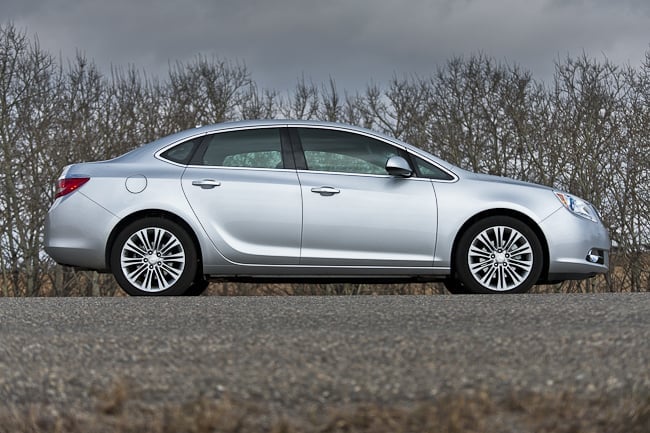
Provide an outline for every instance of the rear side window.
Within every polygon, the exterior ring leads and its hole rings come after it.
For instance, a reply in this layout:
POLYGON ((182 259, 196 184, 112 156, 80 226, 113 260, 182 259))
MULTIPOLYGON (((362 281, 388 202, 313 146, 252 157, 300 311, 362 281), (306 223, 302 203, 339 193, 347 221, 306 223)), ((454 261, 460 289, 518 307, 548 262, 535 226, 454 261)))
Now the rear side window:
POLYGON ((202 150, 192 162, 198 165, 228 167, 269 168, 283 168, 281 139, 279 128, 262 128, 264 129, 247 130, 218 133, 206 137, 202 146, 202 150))
POLYGON ((198 137, 175 146, 172 148, 164 152, 160 156, 163 158, 176 163, 183 164, 188 164, 196 148, 201 141, 201 137, 198 137))

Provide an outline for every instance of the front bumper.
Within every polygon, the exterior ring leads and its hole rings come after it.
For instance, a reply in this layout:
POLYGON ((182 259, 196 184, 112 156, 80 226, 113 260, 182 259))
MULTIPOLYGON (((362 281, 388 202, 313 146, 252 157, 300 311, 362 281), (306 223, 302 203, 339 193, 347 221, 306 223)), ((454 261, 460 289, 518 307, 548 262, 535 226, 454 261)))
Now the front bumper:
POLYGON ((587 278, 600 273, 605 273, 609 271, 609 256, 611 244, 608 232, 601 222, 594 222, 575 215, 564 208, 560 208, 550 216, 542 222, 540 226, 546 237, 549 254, 548 281, 558 280, 587 278))

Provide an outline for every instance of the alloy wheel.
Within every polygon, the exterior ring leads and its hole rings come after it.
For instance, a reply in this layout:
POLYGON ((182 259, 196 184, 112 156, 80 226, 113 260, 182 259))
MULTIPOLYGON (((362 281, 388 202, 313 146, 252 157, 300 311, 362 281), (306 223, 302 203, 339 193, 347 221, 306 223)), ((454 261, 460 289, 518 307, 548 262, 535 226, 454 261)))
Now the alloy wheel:
POLYGON ((508 291, 520 286, 530 276, 534 262, 534 256, 531 244, 523 234, 514 228, 506 226, 493 226, 485 229, 475 236, 470 245, 467 257, 470 273, 480 285, 492 291, 508 291))
POLYGON ((160 227, 149 227, 138 230, 127 239, 122 248, 120 258, 120 263, 123 274, 129 283, 139 290, 150 293, 163 291, 174 285, 181 277, 185 268, 186 256, 182 243, 172 232, 160 227))

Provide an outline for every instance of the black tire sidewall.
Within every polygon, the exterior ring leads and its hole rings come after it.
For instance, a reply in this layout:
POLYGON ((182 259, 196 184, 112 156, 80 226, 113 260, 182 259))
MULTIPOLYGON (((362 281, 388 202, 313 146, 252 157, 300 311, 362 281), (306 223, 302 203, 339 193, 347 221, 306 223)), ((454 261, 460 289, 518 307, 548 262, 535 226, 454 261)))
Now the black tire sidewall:
POLYGON ((472 292, 465 287, 457 278, 453 277, 449 277, 443 281, 444 286, 450 293, 454 295, 471 294, 472 292))
POLYGON ((471 226, 463 234, 460 239, 455 254, 455 269, 461 284, 473 293, 498 293, 502 294, 523 293, 527 292, 539 279, 543 266, 543 253, 540 241, 534 231, 525 223, 515 218, 507 216, 492 216, 478 221, 471 226), (514 289, 503 291, 490 290, 479 283, 474 277, 469 269, 468 258, 468 254, 470 246, 475 237, 485 229, 496 226, 502 226, 509 227, 518 231, 526 238, 530 245, 533 252, 533 265, 530 273, 526 279, 520 285, 514 289))
POLYGON ((147 217, 129 224, 119 233, 114 242, 111 251, 110 259, 112 272, 116 280, 122 289, 130 295, 135 296, 177 296, 184 295, 187 290, 193 285, 197 271, 198 264, 196 248, 192 239, 182 227, 173 221, 164 218, 156 217, 147 217), (124 245, 129 238, 136 232, 146 228, 159 228, 164 229, 172 233, 180 242, 184 250, 185 256, 185 262, 183 271, 178 281, 170 287, 162 291, 154 292, 149 292, 143 291, 132 285, 125 276, 121 267, 121 252, 124 245))
POLYGON ((203 279, 199 279, 195 281, 194 281, 193 285, 188 289, 186 291, 184 294, 186 296, 200 296, 205 292, 209 285, 209 281, 203 279))

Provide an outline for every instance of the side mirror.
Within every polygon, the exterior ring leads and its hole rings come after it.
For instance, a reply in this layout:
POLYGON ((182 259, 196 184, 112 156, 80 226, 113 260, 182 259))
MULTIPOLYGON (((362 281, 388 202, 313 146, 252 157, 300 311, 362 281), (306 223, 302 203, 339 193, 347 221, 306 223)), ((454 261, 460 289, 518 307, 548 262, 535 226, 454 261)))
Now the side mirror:
POLYGON ((388 173, 393 176, 404 177, 409 177, 414 173, 407 161, 403 157, 399 156, 391 156, 386 163, 385 169, 388 173))

